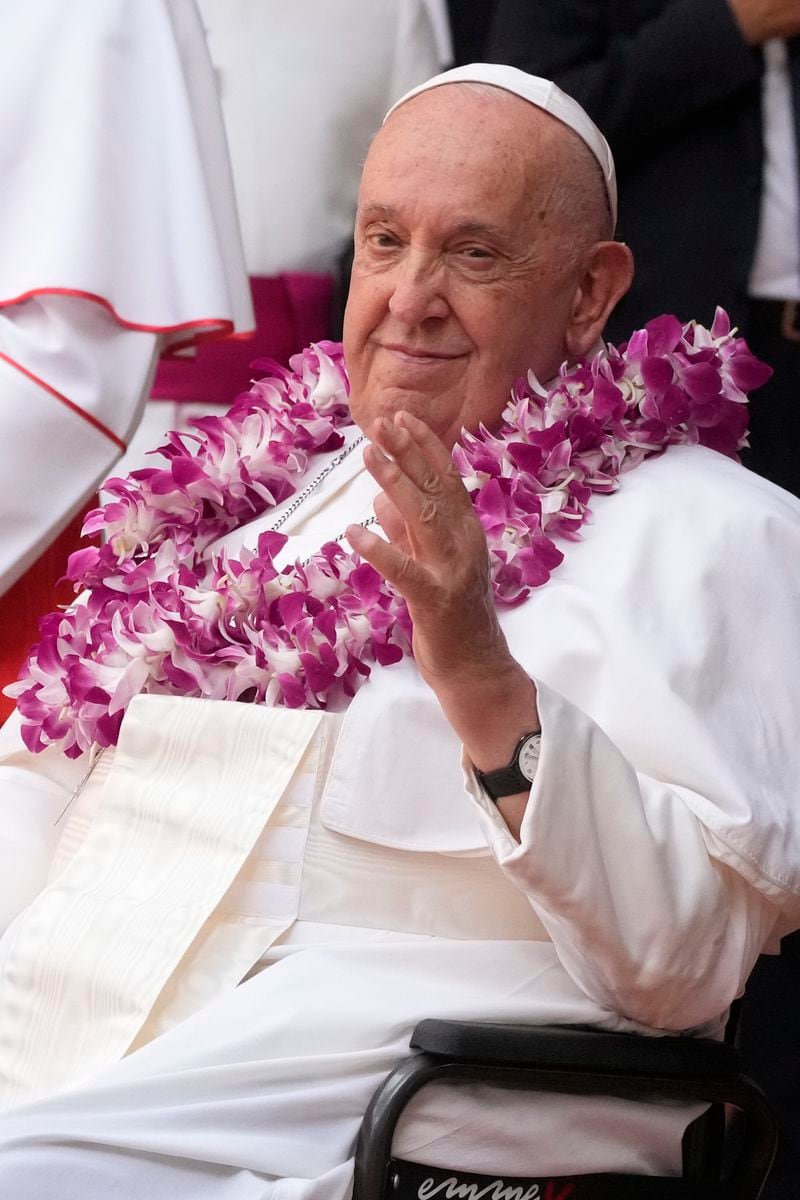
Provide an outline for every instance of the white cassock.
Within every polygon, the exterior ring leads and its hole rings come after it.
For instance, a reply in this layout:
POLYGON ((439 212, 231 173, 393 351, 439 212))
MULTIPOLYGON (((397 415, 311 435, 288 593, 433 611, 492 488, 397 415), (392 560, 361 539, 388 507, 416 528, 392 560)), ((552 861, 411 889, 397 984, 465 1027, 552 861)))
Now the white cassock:
POLYGON ((220 107, 200 20, 193 0, 83 0, 73 7, 58 0, 38 0, 6 14, 0 44, 0 567, 0 593, 6 590, 80 509, 120 455, 138 422, 159 352, 253 325, 220 107))
MULTIPOLYGON (((537 681, 543 734, 541 760, 518 845, 462 764, 458 742, 409 661, 374 672, 344 714, 297 713, 200 700, 142 697, 131 703, 116 754, 103 757, 62 820, 55 822, 87 768, 48 752, 31 759, 7 729, 1 880, 9 929, 0 946, 0 1074, 9 1105, 52 1093, 0 1119, 0 1194, 15 1200, 134 1198, 346 1197, 353 1143, 369 1095, 407 1049, 410 1030, 423 1016, 591 1024, 609 1029, 717 1034, 764 943, 800 922, 800 833, 796 808, 799 650, 800 505, 796 499, 709 450, 679 447, 625 475, 619 494, 594 499, 595 519, 547 584, 501 619, 513 653, 537 681)), ((680 1134, 694 1110, 585 1098, 499 1098, 485 1087, 423 1092, 397 1133, 394 1152, 418 1161, 506 1173, 677 1170, 680 1134), (533 1132, 524 1150, 512 1142, 524 1119, 533 1132)), ((355 452, 292 517, 290 553, 302 557, 369 511, 375 488, 355 452)), ((252 544, 274 513, 225 540, 252 544)))

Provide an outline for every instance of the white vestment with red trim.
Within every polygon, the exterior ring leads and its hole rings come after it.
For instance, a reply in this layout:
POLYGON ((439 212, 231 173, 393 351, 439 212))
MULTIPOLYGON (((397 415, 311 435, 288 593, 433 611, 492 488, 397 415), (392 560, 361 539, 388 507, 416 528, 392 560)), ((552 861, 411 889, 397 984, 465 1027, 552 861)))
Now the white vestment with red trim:
POLYGON ((198 338, 252 329, 252 315, 216 85, 197 11, 192 0, 143 0, 134 4, 89 0, 73 7, 54 0, 20 7, 5 24, 0 44, 0 326, 0 592, 5 591, 80 508, 122 452, 139 419, 158 353, 165 347, 189 346, 198 338))

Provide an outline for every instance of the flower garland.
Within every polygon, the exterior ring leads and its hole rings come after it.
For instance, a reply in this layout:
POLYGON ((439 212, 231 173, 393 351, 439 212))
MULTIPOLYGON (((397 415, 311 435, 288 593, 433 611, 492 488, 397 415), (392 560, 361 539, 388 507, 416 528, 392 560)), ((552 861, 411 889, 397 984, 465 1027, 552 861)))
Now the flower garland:
MULTIPOLYGON (((105 484, 113 500, 87 516, 84 534, 105 533, 105 544, 81 549, 69 558, 67 574, 78 590, 89 590, 70 610, 47 615, 19 679, 6 693, 18 697, 24 743, 33 752, 58 744, 69 757, 116 741, 126 705, 140 691, 314 708, 331 707, 353 694, 374 663, 389 665, 411 652, 411 625, 404 601, 371 566, 335 542, 326 545, 306 563, 277 569, 272 560, 288 539, 275 531, 261 534, 255 551, 205 553, 212 542, 291 496, 314 454, 342 445, 341 429, 351 424, 347 402, 348 382, 340 347, 323 342, 292 359, 289 371, 268 360, 253 365, 269 372, 238 398, 225 416, 193 420, 191 432, 170 434, 160 452, 168 466, 141 470, 105 484)), ((495 598, 500 605, 518 605, 550 576, 564 557, 554 538, 577 540, 593 494, 616 491, 620 474, 670 445, 702 443, 732 456, 745 443, 747 391, 762 384, 771 372, 754 358, 720 309, 710 329, 663 316, 632 336, 627 345, 562 371, 547 392, 530 376, 513 390, 500 430, 466 433, 452 454, 487 536, 495 598)))

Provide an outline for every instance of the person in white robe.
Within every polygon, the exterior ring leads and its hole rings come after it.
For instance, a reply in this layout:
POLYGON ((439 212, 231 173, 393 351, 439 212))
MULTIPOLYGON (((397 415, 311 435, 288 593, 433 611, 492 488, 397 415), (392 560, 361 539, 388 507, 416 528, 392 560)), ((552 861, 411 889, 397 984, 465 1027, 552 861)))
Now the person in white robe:
POLYGON ((50 0, 8 11, 0 44, 0 159, 4 166, 0 196, 0 595, 6 591, 79 511, 125 449, 138 424, 160 352, 254 328, 220 105, 195 0, 138 0, 137 4, 89 0, 73 7, 50 0))
MULTIPOLYGON (((318 461, 332 467, 303 503, 285 502, 288 562, 343 534, 404 595, 414 622, 414 658, 375 671, 342 714, 153 695, 131 701, 115 752, 69 763, 52 747, 35 758, 4 728, 3 910, 8 929, 0 945, 0 1078, 8 1111, 0 1121, 0 1191, 15 1200, 106 1197, 345 1198, 351 1185, 353 1143, 370 1093, 408 1048, 409 1033, 422 1016, 575 1023, 615 1030, 717 1035, 762 946, 800 921, 800 833, 796 811, 799 629, 794 614, 800 564, 800 510, 795 499, 710 449, 677 446, 626 475, 618 494, 594 497, 594 520, 547 584, 499 616, 487 602, 486 542, 448 453, 462 426, 497 423, 512 381, 530 365, 541 379, 594 348, 608 312, 631 278, 630 254, 608 236, 614 177, 596 130, 571 114, 555 90, 526 102, 524 77, 503 67, 470 72, 492 88, 455 87, 457 72, 400 104, 374 141, 364 172, 345 338, 355 427, 346 446, 318 461), (567 181, 599 199, 585 249, 567 213, 547 207, 574 143, 575 119, 605 172, 567 181), (541 752, 532 787, 493 802, 475 772, 505 767, 522 736, 541 729, 541 752), (384 533, 357 524, 377 514, 384 533)), ((488 1088, 434 1088, 420 1095, 399 1127, 394 1152, 421 1162, 516 1174, 678 1171, 680 1134, 696 1109, 578 1098, 497 1096, 488 1088), (522 1148, 513 1136, 523 1120, 536 1136, 522 1148)), ((227 536, 229 546, 251 545, 283 515, 280 509, 227 536)))

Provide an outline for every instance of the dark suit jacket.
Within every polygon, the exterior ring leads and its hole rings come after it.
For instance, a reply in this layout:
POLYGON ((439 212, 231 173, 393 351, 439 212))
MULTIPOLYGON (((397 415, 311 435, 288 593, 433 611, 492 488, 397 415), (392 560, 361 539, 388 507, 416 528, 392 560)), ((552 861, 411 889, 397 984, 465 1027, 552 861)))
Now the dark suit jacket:
POLYGON ((617 161, 620 186, 619 237, 631 245, 638 265, 634 289, 616 310, 608 331, 613 341, 621 339, 646 320, 665 311, 710 322, 716 303, 726 306, 737 323, 744 323, 747 279, 754 252, 759 213, 762 159, 760 85, 763 63, 761 53, 744 44, 726 0, 499 0, 489 44, 489 57, 553 79, 584 106, 609 139, 617 161))
POLYGON ((454 52, 454 63, 458 65, 479 61, 486 61, 486 44, 495 7, 497 0, 448 0, 447 6, 454 52))

